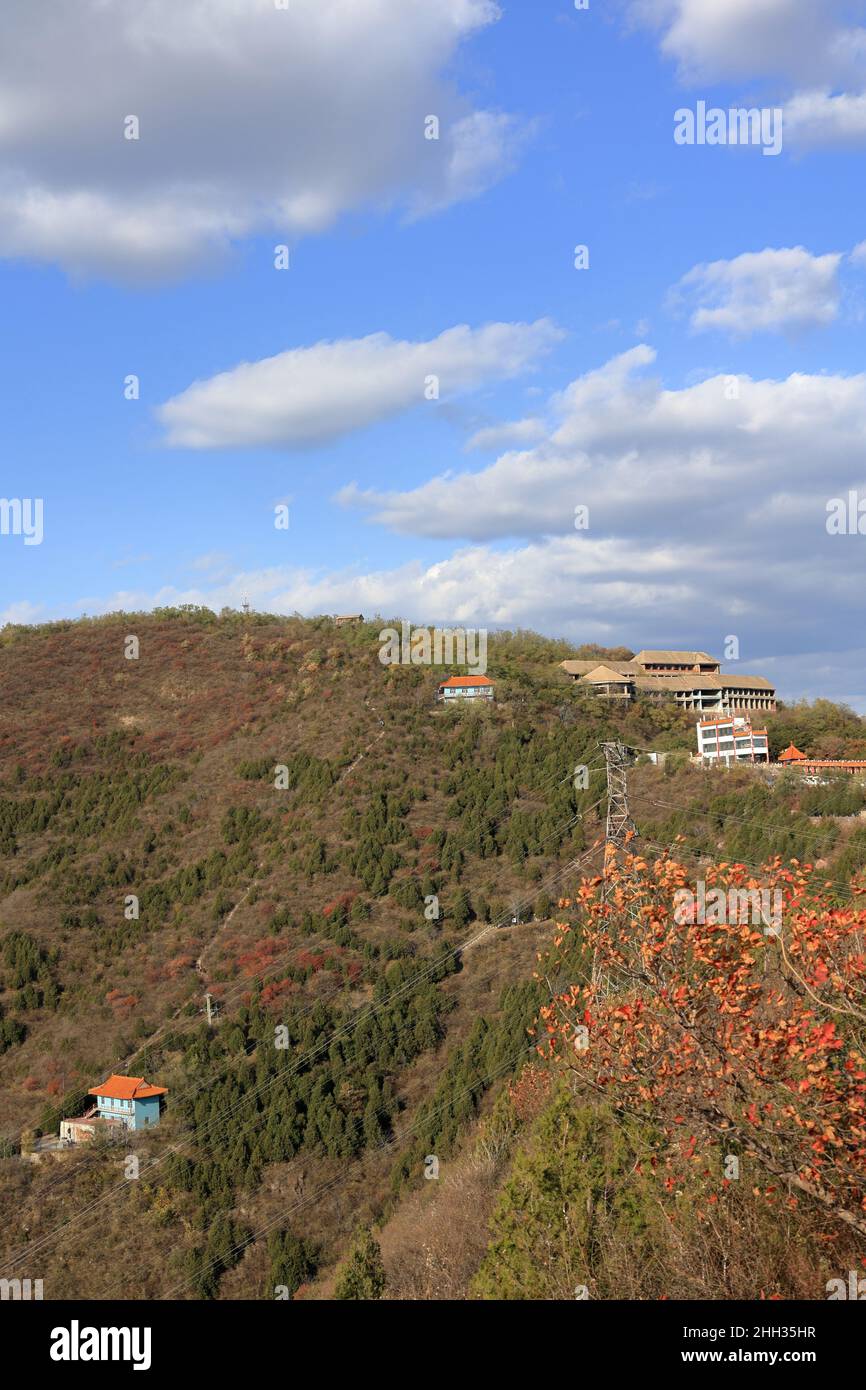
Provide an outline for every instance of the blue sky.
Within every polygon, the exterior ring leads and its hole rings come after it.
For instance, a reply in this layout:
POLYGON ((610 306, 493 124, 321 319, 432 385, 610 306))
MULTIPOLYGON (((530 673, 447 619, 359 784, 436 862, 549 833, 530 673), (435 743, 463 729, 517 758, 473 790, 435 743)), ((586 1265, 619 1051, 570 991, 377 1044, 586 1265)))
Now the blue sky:
POLYGON ((736 634, 742 670, 771 676, 786 697, 824 694, 864 707, 864 534, 827 534, 827 503, 866 492, 863 314, 866 292, 864 4, 802 0, 623 0, 577 12, 571 0, 292 0, 284 13, 270 0, 155 0, 138 7, 81 0, 73 25, 64 5, 10 2, 0 18, 0 255, 3 497, 44 499, 43 543, 0 534, 0 624, 185 601, 301 612, 359 611, 480 625, 528 626, 581 641, 721 649, 736 634), (675 144, 674 112, 701 102, 783 110, 784 149, 675 144), (289 500, 290 529, 274 529, 274 505, 289 500), (274 269, 275 245, 290 246, 290 269, 274 269), (589 506, 589 529, 574 530, 575 505, 589 506), (140 377, 140 399, 123 398, 128 373, 140 377), (439 140, 423 139, 428 114, 440 118, 439 140), (589 269, 574 269, 575 245, 589 247, 589 269), (129 113, 140 120, 139 140, 123 139, 129 113), (428 374, 439 376, 439 399, 424 397, 428 374))

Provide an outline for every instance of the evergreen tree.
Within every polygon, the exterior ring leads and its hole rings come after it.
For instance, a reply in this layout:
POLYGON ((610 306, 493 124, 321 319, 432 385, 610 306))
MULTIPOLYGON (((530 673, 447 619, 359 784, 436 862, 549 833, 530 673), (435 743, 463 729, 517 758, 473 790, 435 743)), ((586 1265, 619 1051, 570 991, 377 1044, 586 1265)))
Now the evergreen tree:
POLYGON ((335 1289, 335 1300, 376 1300, 382 1297, 386 1283, 385 1271, 380 1248, 370 1229, 358 1231, 348 1256, 340 1268, 335 1289))
POLYGON ((268 1279, 270 1296, 278 1286, 286 1289, 290 1298, 297 1292, 298 1288, 312 1277, 316 1269, 316 1264, 313 1247, 297 1237, 290 1231, 273 1231, 268 1238, 268 1251, 270 1266, 268 1279))

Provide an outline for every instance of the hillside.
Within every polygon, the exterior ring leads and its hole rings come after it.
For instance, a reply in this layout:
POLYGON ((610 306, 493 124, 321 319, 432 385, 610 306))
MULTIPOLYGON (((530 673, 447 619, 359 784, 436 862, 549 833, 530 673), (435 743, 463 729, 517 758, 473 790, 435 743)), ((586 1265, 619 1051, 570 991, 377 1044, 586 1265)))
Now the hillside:
MULTIPOLYGON (((648 852, 677 843, 694 856, 734 858, 757 866, 775 854, 816 862, 841 902, 866 861, 865 795, 858 785, 814 787, 745 770, 720 775, 687 766, 694 725, 670 706, 639 703, 623 714, 576 693, 556 664, 581 650, 522 632, 491 637, 488 672, 497 690, 491 707, 444 711, 433 703, 437 671, 379 663, 376 623, 337 629, 327 620, 177 610, 2 630, 0 662, 4 716, 0 738, 0 1106, 7 1157, 0 1160, 3 1264, 24 1249, 31 1277, 46 1276, 46 1297, 272 1297, 275 1284, 324 1298, 359 1226, 379 1225, 392 1297, 489 1296, 496 1283, 484 1258, 495 1203, 562 1119, 555 1093, 524 1097, 518 1080, 534 1046, 528 1031, 550 995, 544 964, 549 954, 563 980, 580 966, 580 943, 563 959, 554 945, 556 905, 584 874, 597 870, 604 811, 603 738, 672 753, 664 769, 640 761, 631 774, 633 810, 648 852), (164 1121, 121 1153, 106 1145, 28 1160, 17 1155, 22 1133, 56 1133, 59 1119, 80 1112, 87 1089, 117 1070, 169 1088, 164 1121), (425 1255, 449 1229, 459 1209, 463 1246, 425 1255), (423 1181, 428 1154, 444 1162, 440 1183, 423 1181), (573 771, 588 764, 589 786, 575 790, 573 771), (207 992, 217 1009, 212 1028, 203 1016, 207 992), (129 1153, 139 1160, 138 1178, 124 1168, 129 1153)), ((866 750, 863 720, 821 701, 782 711, 769 722, 774 752, 792 740, 833 756, 866 750)))

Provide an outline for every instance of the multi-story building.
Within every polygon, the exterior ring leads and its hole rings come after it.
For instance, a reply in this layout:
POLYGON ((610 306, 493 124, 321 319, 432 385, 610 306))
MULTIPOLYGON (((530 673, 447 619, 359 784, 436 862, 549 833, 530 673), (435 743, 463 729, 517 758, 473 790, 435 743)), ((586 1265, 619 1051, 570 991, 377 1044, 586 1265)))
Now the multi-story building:
POLYGON ((697 674, 697 675, 720 674, 720 663, 706 652, 644 649, 636 654, 633 661, 646 675, 668 677, 697 674))
POLYGON ((60 1138, 75 1143, 88 1141, 100 1132, 106 1133, 147 1128, 159 1122, 161 1110, 161 1097, 167 1093, 166 1088, 150 1085, 144 1079, 113 1074, 100 1086, 90 1089, 88 1094, 96 1098, 96 1104, 82 1116, 60 1121, 60 1138))
POLYGON ((701 759, 711 764, 723 763, 727 766, 743 762, 769 762, 768 736, 766 729, 753 729, 749 719, 742 716, 726 716, 701 720, 696 724, 698 753, 701 759))
POLYGON ((717 661, 706 653, 690 651, 643 650, 629 661, 567 660, 560 663, 562 669, 577 683, 604 698, 613 698, 627 702, 639 696, 652 699, 670 699, 687 711, 724 713, 758 710, 774 712, 776 707, 774 686, 764 677, 722 673, 717 661))

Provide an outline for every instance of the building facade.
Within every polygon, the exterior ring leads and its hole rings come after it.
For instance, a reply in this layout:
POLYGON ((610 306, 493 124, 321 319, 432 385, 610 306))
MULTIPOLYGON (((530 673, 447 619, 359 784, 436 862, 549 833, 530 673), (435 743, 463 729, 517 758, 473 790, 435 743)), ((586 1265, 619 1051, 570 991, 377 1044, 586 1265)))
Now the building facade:
POLYGON ((862 776, 866 775, 866 759, 817 759, 805 754, 792 744, 779 755, 778 764, 789 767, 793 767, 807 776, 817 776, 823 773, 837 773, 862 776))
POLYGON ((167 1094, 166 1088, 151 1085, 141 1078, 112 1074, 103 1085, 89 1089, 88 1094, 95 1097, 95 1103, 84 1115, 60 1121, 60 1137, 72 1143, 86 1142, 100 1132, 108 1134, 131 1130, 136 1131, 148 1128, 159 1123, 162 1097, 167 1094))
POLYGON ((639 697, 673 701, 684 710, 722 714, 744 711, 774 712, 776 708, 775 689, 764 677, 728 674, 721 672, 718 662, 706 653, 689 651, 649 650, 645 649, 629 661, 567 660, 559 664, 572 680, 603 698, 627 702, 639 697))
POLYGON ((744 717, 726 716, 702 720, 696 724, 698 753, 700 759, 709 764, 723 764, 727 766, 737 763, 770 762, 767 729, 753 729, 750 720, 744 717))
POLYGON ((485 674, 475 676, 452 676, 440 684, 437 690, 437 701, 445 704, 475 699, 492 701, 494 697, 494 690, 493 683, 485 674))

